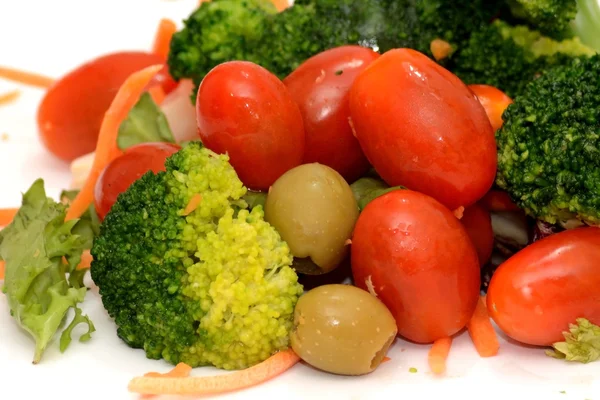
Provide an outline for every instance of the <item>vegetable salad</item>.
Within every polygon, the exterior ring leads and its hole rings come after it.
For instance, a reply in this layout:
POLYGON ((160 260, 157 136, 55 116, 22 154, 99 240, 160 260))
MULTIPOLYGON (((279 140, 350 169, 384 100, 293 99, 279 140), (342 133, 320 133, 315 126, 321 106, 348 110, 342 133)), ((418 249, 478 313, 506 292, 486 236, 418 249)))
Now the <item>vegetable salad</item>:
MULTIPOLYGON (((445 376, 453 342, 458 335, 468 335, 480 357, 496 357, 501 350, 499 334, 536 349, 551 362, 591 363, 600 359, 600 274, 597 269, 600 253, 597 146, 600 115, 600 47, 595 39, 600 22, 592 18, 600 9, 596 1, 512 1, 298 0, 292 6, 269 0, 217 0, 201 2, 181 27, 167 18, 160 21, 151 51, 123 51, 101 55, 57 79, 0 65, 0 77, 45 90, 37 112, 40 141, 52 156, 71 167, 72 183, 57 200, 47 196, 42 178, 32 184, 18 208, 0 210, 0 278, 12 321, 33 339, 33 363, 44 363, 44 352, 57 336, 61 352, 67 351, 76 330, 80 342, 93 342, 97 329, 80 308, 88 290, 83 277, 97 287, 118 339, 154 360, 162 359, 174 366, 168 374, 151 373, 130 380, 129 391, 142 394, 206 395, 243 389, 274 378, 300 362, 332 375, 367 375, 378 369, 395 343, 406 341, 427 346, 430 373, 445 376), (194 378, 189 373, 206 365, 233 372, 223 376, 194 378)), ((0 94, 0 105, 18 100, 18 93, 0 94)))

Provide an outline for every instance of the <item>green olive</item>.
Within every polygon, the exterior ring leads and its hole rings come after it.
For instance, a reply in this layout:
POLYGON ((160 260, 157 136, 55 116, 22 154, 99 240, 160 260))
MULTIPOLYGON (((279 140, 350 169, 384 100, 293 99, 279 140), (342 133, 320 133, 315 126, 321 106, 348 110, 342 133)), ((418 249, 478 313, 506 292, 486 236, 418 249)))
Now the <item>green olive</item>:
POLYGON ((294 321, 294 329, 291 334, 291 345, 296 354, 313 367, 335 374, 346 375, 362 375, 372 372, 379 366, 397 335, 397 325, 391 313, 382 302, 366 291, 350 285, 333 284, 318 287, 301 296, 295 308, 294 321))
POLYGON ((349 248, 347 242, 350 238, 359 213, 357 202, 349 185, 337 171, 322 164, 312 163, 299 166, 288 171, 279 178, 270 189, 265 206, 265 218, 280 234, 283 240, 287 242, 293 255, 298 259, 307 259, 316 265, 317 269, 308 262, 300 262, 295 266, 300 273, 316 274, 329 272, 339 266, 348 254, 349 248))

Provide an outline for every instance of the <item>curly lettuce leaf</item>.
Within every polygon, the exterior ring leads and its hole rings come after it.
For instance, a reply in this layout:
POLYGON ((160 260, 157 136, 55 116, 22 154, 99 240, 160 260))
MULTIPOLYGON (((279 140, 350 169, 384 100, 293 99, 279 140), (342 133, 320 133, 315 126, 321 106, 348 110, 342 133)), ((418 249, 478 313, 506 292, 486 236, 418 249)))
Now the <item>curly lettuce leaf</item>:
POLYGON ((120 124, 117 141, 118 147, 123 150, 138 144, 152 142, 163 142, 176 143, 166 117, 159 108, 148 93, 144 93, 136 104, 129 113, 127 118, 120 124))
POLYGON ((358 180, 351 184, 350 186, 357 202, 361 212, 366 207, 369 202, 389 192, 405 188, 401 186, 390 187, 383 181, 379 179, 369 177, 365 177, 358 180))
MULTIPOLYGON (((92 203, 84 214, 79 219, 79 220, 73 229, 73 233, 86 239, 85 249, 91 249, 95 237, 99 235, 100 231, 100 221, 95 209, 95 207, 92 203)), ((74 200, 80 190, 61 191, 60 198, 63 203, 68 203, 74 200)))
POLYGON ((575 324, 570 324, 568 332, 563 332, 566 341, 554 343, 551 350, 547 350, 546 354, 551 357, 564 360, 585 363, 596 361, 600 359, 600 326, 595 325, 585 318, 578 318, 575 324))
POLYGON ((68 275, 74 272, 81 259, 81 255, 89 238, 73 233, 79 220, 65 221, 66 205, 56 202, 46 196, 43 180, 38 179, 23 196, 22 206, 11 224, 0 232, 0 259, 5 261, 5 277, 3 290, 6 295, 11 314, 20 327, 30 334, 35 341, 34 364, 38 363, 48 345, 64 322, 69 310, 73 308, 77 316, 78 304, 83 302, 87 290, 84 286, 74 287, 69 283, 68 275))

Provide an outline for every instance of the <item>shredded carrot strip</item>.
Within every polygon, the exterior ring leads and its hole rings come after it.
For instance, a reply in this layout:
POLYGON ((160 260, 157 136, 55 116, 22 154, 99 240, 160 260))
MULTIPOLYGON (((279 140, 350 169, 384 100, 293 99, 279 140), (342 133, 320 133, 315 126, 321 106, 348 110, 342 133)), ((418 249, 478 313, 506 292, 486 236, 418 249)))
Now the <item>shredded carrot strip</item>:
POLYGON ((81 260, 78 266, 77 265, 77 269, 89 269, 93 260, 93 258, 89 250, 85 250, 82 254, 81 256, 81 260))
POLYGON ((170 44, 172 37, 177 30, 176 24, 171 20, 167 18, 163 18, 159 23, 157 31, 155 37, 153 47, 153 53, 163 57, 166 61, 170 50, 170 44))
POLYGON ((272 0, 272 2, 275 6, 279 12, 280 12, 290 7, 290 4, 288 0, 272 0))
POLYGON ((18 208, 9 208, 7 209, 0 209, 0 227, 9 225, 13 220, 19 210, 18 208))
POLYGON ((193 195, 183 212, 183 215, 186 216, 193 212, 200 204, 202 200, 202 196, 200 194, 197 194, 193 195))
POLYGON ((19 96, 21 92, 18 90, 14 90, 7 93, 3 94, 0 95, 0 105, 3 105, 8 104, 15 101, 19 96))
POLYGON ((0 260, 0 280, 4 280, 5 274, 5 262, 2 260, 0 260))
POLYGON ((386 358, 385 356, 381 362, 381 364, 385 363, 386 362, 391 361, 391 358, 386 356, 386 358))
POLYGON ((493 327, 489 317, 484 299, 480 298, 474 313, 467 326, 469 334, 477 351, 481 357, 491 357, 497 355, 499 348, 499 343, 496 332, 493 327))
POLYGON ((434 39, 430 44, 430 49, 432 54, 437 61, 447 58, 450 54, 452 50, 452 46, 447 42, 443 40, 439 39, 434 39))
POLYGON ((158 86, 153 86, 148 89, 148 91, 153 101, 158 105, 162 104, 165 98, 166 98, 166 94, 163 88, 162 87, 157 85, 158 86))
POLYGON ((130 75, 119 89, 104 117, 99 133, 93 165, 85 184, 71 204, 67 212, 66 221, 78 218, 85 212, 93 201, 94 190, 97 180, 105 167, 122 153, 117 144, 117 137, 120 125, 136 103, 148 84, 157 72, 162 69, 164 65, 152 65, 130 75))
POLYGON ((192 372, 192 367, 184 363, 178 363, 175 368, 170 371, 166 373, 149 372, 144 375, 146 377, 163 377, 180 378, 184 378, 189 377, 191 370, 192 372))
POLYGON ((451 347, 452 341, 452 337, 447 337, 436 340, 433 344, 428 355, 428 362, 431 370, 436 374, 441 374, 445 372, 446 368, 446 363, 449 352, 451 347))
POLYGON ((46 89, 50 87, 53 83, 54 79, 45 76, 15 69, 0 66, 0 78, 28 85, 46 89))
POLYGON ((299 357, 291 350, 285 350, 277 353, 263 362, 247 369, 223 375, 208 377, 187 377, 183 378, 163 377, 136 377, 129 383, 129 391, 142 394, 165 395, 212 395, 234 391, 254 386, 265 382, 285 372, 299 361, 299 357))
POLYGON ((455 210, 454 209, 453 213, 458 220, 462 219, 464 215, 464 211, 465 209, 462 205, 455 210))

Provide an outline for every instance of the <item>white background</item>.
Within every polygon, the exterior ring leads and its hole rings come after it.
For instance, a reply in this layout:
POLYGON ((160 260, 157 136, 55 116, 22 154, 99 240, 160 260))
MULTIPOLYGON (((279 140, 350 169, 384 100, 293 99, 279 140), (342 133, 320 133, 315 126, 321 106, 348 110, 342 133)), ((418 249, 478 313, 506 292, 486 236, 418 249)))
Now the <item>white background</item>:
MULTIPOLYGON (((298 365, 278 379, 256 388, 220 398, 268 398, 276 395, 285 398, 374 399, 419 399, 456 397, 463 399, 517 398, 534 396, 540 399, 600 400, 600 363, 585 365, 568 364, 548 358, 538 349, 528 349, 502 340, 500 354, 492 359, 479 359, 467 335, 463 334, 454 341, 448 364, 448 373, 440 378, 429 374, 426 362, 428 346, 416 346, 399 341, 388 355, 393 359, 367 377, 338 377, 316 371, 304 365, 298 365), (417 368, 418 373, 408 373, 411 367, 417 368)), ((196 0, 107 0, 93 1, 41 0, 1 0, 0 5, 0 64, 57 77, 83 62, 107 52, 150 48, 157 23, 161 17, 170 17, 179 23, 196 6, 196 0)), ((0 398, 42 399, 50 395, 63 399, 135 399, 126 389, 129 378, 150 371, 167 371, 170 367, 163 362, 147 360, 142 351, 129 349, 116 337, 114 325, 102 308, 97 292, 93 289, 88 295, 85 307, 98 328, 91 342, 85 345, 75 341, 63 356, 58 351, 58 343, 51 344, 40 365, 32 366, 33 344, 26 334, 18 330, 10 317, 4 296, 0 296, 0 398)), ((0 207, 19 206, 22 192, 38 177, 44 177, 50 195, 54 196, 70 182, 68 166, 50 155, 38 142, 35 121, 36 107, 43 94, 40 90, 22 87, 22 95, 14 105, 0 107, 0 134, 8 133, 8 139, 0 142, 0 207)), ((17 87, 14 83, 0 81, 0 94, 17 87)), ((193 372, 199 375, 221 373, 211 368, 203 368, 193 372)))

